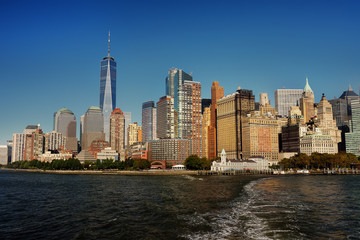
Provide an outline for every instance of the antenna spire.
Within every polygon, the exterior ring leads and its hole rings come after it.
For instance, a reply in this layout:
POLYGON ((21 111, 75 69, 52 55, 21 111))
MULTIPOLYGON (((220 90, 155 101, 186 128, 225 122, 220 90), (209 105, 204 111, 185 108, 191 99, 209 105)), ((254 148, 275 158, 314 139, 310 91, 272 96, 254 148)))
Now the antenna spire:
POLYGON ((108 57, 110 57, 110 32, 109 30, 108 39, 108 57))

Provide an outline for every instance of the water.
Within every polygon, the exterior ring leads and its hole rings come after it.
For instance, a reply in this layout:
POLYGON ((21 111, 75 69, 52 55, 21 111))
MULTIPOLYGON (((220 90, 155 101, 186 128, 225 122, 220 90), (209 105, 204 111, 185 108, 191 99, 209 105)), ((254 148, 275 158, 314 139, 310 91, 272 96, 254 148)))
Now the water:
POLYGON ((252 176, 129 176, 107 175, 62 175, 0 171, 0 239, 7 239, 330 239, 360 239, 360 189, 357 184, 360 180, 360 176, 280 176, 263 178, 252 176))

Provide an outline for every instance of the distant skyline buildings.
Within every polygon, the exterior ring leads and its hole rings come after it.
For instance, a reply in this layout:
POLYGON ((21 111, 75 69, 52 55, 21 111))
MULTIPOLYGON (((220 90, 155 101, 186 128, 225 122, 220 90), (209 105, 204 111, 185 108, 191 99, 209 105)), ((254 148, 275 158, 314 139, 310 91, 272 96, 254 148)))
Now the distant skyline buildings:
POLYGON ((101 62, 100 79, 100 109, 102 110, 104 118, 104 125, 105 139, 109 142, 109 126, 110 116, 112 112, 116 106, 116 63, 113 57, 110 56, 110 33, 109 31, 108 46, 108 54, 106 58, 105 56, 101 62))

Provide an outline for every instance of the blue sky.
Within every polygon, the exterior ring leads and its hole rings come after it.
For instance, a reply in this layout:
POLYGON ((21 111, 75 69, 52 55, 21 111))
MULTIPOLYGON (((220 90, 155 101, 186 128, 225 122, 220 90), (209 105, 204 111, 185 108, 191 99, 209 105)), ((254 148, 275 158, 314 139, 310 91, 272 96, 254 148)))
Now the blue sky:
POLYGON ((53 126, 53 113, 65 106, 74 112, 78 120, 91 105, 99 106, 99 90, 100 60, 107 55, 107 33, 111 30, 111 54, 117 62, 117 104, 123 111, 132 113, 132 121, 141 122, 141 103, 150 100, 157 101, 165 92, 165 78, 169 68, 176 67, 192 74, 195 81, 202 82, 202 98, 210 98, 210 88, 213 81, 219 81, 228 95, 240 87, 253 90, 258 102, 260 92, 267 92, 274 106, 274 90, 281 88, 304 88, 306 75, 318 101, 324 92, 329 99, 337 97, 351 84, 354 90, 358 93, 360 82, 360 9, 358 1, 254 1, 0 1, 0 79, 1 83, 0 94, 1 109, 0 126, 0 144, 5 144, 7 140, 12 138, 12 133, 22 132, 27 125, 40 123, 45 132, 51 131, 53 126))

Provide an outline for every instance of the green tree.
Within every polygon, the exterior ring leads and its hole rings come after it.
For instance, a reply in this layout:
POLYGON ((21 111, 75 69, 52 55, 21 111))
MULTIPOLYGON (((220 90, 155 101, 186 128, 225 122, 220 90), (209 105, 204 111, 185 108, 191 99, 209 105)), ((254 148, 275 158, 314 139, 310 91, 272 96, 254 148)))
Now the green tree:
POLYGON ((196 155, 191 155, 187 157, 185 161, 185 165, 187 169, 193 170, 197 170, 202 169, 202 162, 201 158, 196 155))
POLYGON ((149 169, 151 164, 149 163, 151 162, 146 159, 135 159, 134 162, 133 167, 137 169, 149 169))

